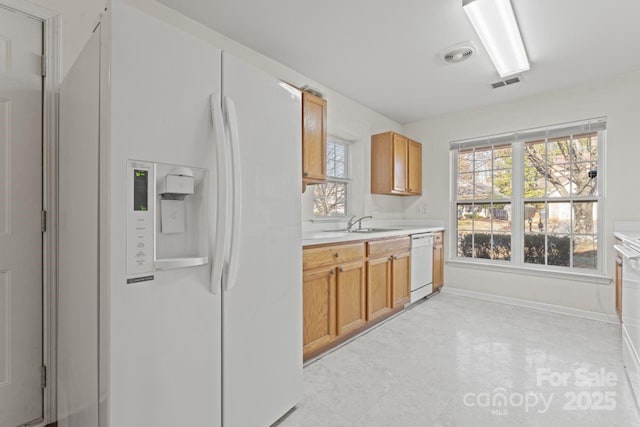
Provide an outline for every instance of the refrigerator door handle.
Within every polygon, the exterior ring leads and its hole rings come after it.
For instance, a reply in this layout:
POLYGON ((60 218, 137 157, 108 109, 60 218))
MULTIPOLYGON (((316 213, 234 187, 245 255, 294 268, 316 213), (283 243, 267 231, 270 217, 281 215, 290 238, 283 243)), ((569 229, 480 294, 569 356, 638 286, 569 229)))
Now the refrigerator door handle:
POLYGON ((230 136, 232 173, 233 177, 232 184, 232 213, 231 244, 228 263, 227 264, 224 278, 225 290, 231 290, 235 285, 238 270, 240 246, 240 236, 242 205, 242 192, 239 139, 238 126, 236 111, 234 103, 231 98, 224 96, 224 109, 227 121, 228 131, 230 136))
POLYGON ((229 243, 228 223, 229 217, 227 210, 227 200, 229 192, 229 182, 227 162, 228 157, 227 153, 221 96, 217 93, 212 93, 210 97, 210 106, 215 135, 216 170, 215 178, 218 182, 214 182, 214 172, 209 173, 211 193, 217 187, 217 196, 214 200, 213 194, 210 194, 209 202, 210 216, 216 211, 215 226, 210 226, 209 233, 212 264, 211 265, 210 286, 212 294, 218 294, 220 290, 226 254, 225 253, 229 243))

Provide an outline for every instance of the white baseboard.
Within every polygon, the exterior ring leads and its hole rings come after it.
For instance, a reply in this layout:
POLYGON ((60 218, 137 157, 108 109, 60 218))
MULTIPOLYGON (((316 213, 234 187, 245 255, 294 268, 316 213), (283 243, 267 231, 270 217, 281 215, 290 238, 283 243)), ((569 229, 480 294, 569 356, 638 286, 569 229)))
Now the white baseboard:
POLYGON ((448 286, 444 286, 440 289, 442 293, 484 300, 499 303, 517 306, 537 310, 561 314, 593 320, 614 324, 620 324, 618 317, 613 315, 568 307, 561 306, 514 298, 456 288, 448 286))

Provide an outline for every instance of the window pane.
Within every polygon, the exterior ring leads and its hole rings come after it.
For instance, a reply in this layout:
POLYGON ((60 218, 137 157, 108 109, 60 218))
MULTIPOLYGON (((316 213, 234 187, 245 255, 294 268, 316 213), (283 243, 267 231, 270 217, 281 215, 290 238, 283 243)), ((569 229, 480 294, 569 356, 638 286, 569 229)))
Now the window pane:
POLYGON ((327 144, 327 173, 328 177, 343 178, 347 178, 346 162, 348 147, 345 145, 340 143, 328 141, 327 144))
POLYGON ((573 261, 573 266, 578 268, 597 269, 597 241, 596 236, 577 236, 574 238, 573 261))
POLYGON ((524 241, 524 263, 545 265, 545 257, 546 251, 545 246, 546 238, 544 232, 546 225, 546 214, 545 203, 525 203, 524 208, 524 226, 525 230, 524 241))
POLYGON ((502 146, 498 147, 494 147, 494 160, 493 169, 510 169, 512 166, 512 150, 511 146, 502 146))
POLYGON ((474 160, 475 172, 482 171, 492 170, 492 154, 493 150, 490 148, 485 149, 480 149, 475 151, 474 160))
POLYGON ((457 196, 458 200, 469 200, 473 199, 473 173, 463 173, 458 175, 457 180, 457 196))
POLYGON ((545 203, 525 203, 524 208, 524 221, 525 233, 539 233, 544 232, 546 226, 545 222, 546 220, 546 216, 545 203))
POLYGON ((491 259, 491 232, 474 232, 474 254, 475 258, 487 259, 491 259))
POLYGON ((549 140, 547 146, 547 163, 551 164, 564 163, 570 163, 570 143, 568 135, 567 137, 552 139, 549 140))
POLYGON ((510 198, 512 193, 512 169, 505 169, 503 170, 498 170, 494 171, 493 184, 494 182, 493 191, 493 198, 495 199, 510 198))
POLYGON ((548 265, 570 267, 570 251, 571 241, 570 236, 566 235, 548 235, 548 265))
POLYGON ((473 155, 474 157, 473 151, 468 151, 464 152, 458 152, 458 173, 468 173, 473 172, 473 155))
POLYGON ((473 219, 474 217, 474 232, 483 231, 491 231, 491 204, 482 204, 480 205, 475 205, 473 219))
POLYGON ((492 175, 491 171, 484 171, 475 173, 475 199, 487 199, 491 197, 492 191, 492 175))
POLYGON ((537 198, 544 197, 545 193, 545 178, 544 174, 540 173, 535 167, 526 167, 525 170, 524 195, 525 198, 537 198))
POLYGON ((314 215, 319 216, 346 216, 346 183, 328 183, 314 186, 314 215))
POLYGON ((545 265, 545 235, 540 233, 527 233, 524 237, 524 262, 531 264, 536 264, 545 265))
POLYGON ((542 165, 546 164, 546 148, 545 141, 535 141, 524 144, 525 166, 530 167, 537 165, 542 165))
POLYGON ((473 249, 472 245, 473 235, 471 232, 458 232, 458 242, 457 255, 460 257, 473 257, 473 249))
POLYGON ((547 224, 548 229, 547 230, 548 233, 560 234, 569 233, 571 232, 571 218, 572 216, 571 203, 567 202, 549 202, 547 206, 548 213, 547 224))
POLYGON ((333 144, 335 148, 335 160, 340 162, 344 162, 345 156, 345 146, 340 144, 333 144))
POLYGON ((466 230, 473 231, 473 205, 469 204, 457 204, 457 228, 460 232, 460 230, 466 230))
POLYGON ((574 162, 592 161, 593 162, 597 161, 598 155, 598 137, 597 133, 590 133, 592 134, 574 135, 574 136, 571 142, 571 152, 574 162))
POLYGON ((568 197, 570 193, 570 187, 571 169, 570 164, 551 164, 546 168, 547 180, 547 197, 568 197))
POLYGON ((573 202, 573 232, 576 234, 596 234, 598 230, 597 202, 573 202))
POLYGON ((495 233, 493 236, 493 243, 492 258, 502 260, 511 260, 511 233, 495 233))
POLYGON ((498 231, 507 232, 511 231, 511 204, 502 204, 494 203, 491 208, 492 228, 494 232, 498 231))
POLYGON ((574 163, 572 169, 572 179, 571 191, 572 195, 585 196, 597 196, 597 163, 585 162, 580 163, 574 163))

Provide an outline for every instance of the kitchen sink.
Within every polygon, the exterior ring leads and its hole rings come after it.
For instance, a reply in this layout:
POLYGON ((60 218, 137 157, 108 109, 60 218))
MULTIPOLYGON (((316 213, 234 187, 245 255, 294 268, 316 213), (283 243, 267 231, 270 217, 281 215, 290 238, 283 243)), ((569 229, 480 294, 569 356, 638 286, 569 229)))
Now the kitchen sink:
POLYGON ((351 232, 356 233, 373 233, 378 232, 397 231, 401 229, 380 228, 363 228, 361 229, 356 229, 351 231, 351 232))

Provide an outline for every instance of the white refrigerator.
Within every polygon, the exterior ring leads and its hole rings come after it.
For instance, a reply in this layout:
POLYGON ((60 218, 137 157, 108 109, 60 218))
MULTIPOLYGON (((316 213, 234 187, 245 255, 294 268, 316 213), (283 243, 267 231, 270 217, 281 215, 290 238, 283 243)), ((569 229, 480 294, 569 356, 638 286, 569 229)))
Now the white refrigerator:
MULTIPOLYGON (((296 405, 302 394, 302 356, 301 164, 301 100, 299 91, 187 32, 118 0, 112 0, 99 26, 62 85, 60 97, 58 355, 57 359, 58 425, 87 427, 190 426, 269 426, 296 405), (127 166, 132 160, 186 166, 207 172, 203 187, 207 216, 207 254, 203 265, 168 269, 155 268, 140 280, 128 273, 130 197, 127 166)), ((153 232, 161 232, 154 222, 153 232)))

